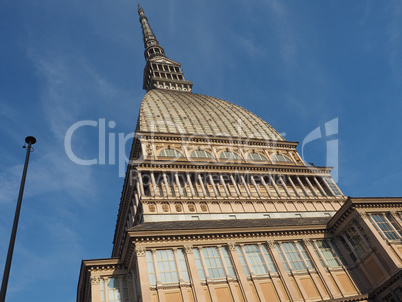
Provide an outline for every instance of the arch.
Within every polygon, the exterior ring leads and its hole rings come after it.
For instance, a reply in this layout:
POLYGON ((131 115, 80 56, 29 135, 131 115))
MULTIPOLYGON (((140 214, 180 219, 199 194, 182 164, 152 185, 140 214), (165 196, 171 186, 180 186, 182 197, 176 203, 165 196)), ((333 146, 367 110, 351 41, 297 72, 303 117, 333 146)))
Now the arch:
POLYGON ((211 159, 213 158, 212 154, 204 150, 195 150, 190 154, 190 158, 196 158, 211 159))
POLYGON ((239 160, 241 159, 239 155, 237 153, 230 151, 224 151, 220 153, 219 158, 222 159, 232 159, 239 160))
POLYGON ((292 163, 292 160, 288 157, 284 155, 280 154, 274 154, 272 157, 272 161, 275 162, 281 162, 288 163, 292 163))
POLYGON ((268 161, 267 158, 259 153, 252 152, 247 155, 247 159, 253 161, 268 161))
POLYGON ((175 149, 166 148, 166 149, 161 150, 158 155, 158 157, 171 157, 175 158, 184 157, 182 153, 179 151, 175 149))

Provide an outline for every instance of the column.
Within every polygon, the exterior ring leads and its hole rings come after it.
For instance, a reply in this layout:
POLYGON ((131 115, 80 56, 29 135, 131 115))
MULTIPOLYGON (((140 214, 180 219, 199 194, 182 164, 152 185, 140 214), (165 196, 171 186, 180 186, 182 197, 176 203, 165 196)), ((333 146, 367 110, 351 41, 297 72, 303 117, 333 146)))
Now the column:
POLYGON ((162 283, 160 279, 160 275, 159 270, 157 257, 156 253, 156 249, 152 249, 151 251, 153 260, 155 275, 156 283, 156 287, 159 300, 159 302, 165 302, 165 299, 163 290, 162 283))
POLYGON ((237 195, 240 197, 242 196, 239 190, 232 174, 231 173, 230 178, 231 180, 237 195))
POLYGON ((191 283, 194 289, 196 301, 199 302, 203 302, 206 300, 205 297, 204 290, 203 290, 196 266, 193 254, 193 247, 190 245, 185 245, 184 248, 184 252, 186 255, 188 263, 188 266, 191 283))
POLYGON ((90 277, 91 285, 91 297, 93 301, 101 301, 101 295, 100 282, 102 282, 102 279, 98 276, 92 276, 90 277))
POLYGON ((255 287, 258 296, 260 300, 260 301, 264 301, 264 296, 260 285, 258 281, 254 280, 254 274, 253 272, 246 253, 245 254, 244 246, 245 245, 241 244, 239 246, 242 252, 244 260, 248 269, 249 270, 251 279, 255 287))
MULTIPOLYGON (((307 251, 310 257, 313 261, 315 264, 316 269, 318 269, 319 276, 320 276, 323 284, 331 299, 332 298, 336 298, 341 296, 342 294, 343 293, 336 288, 335 289, 334 285, 329 278, 325 269, 328 268, 328 264, 327 261, 319 248, 316 244, 316 241, 311 242, 310 239, 303 239, 307 251), (324 267, 322 267, 321 263, 315 253, 312 245, 314 245, 325 265, 325 268, 324 267), (339 291, 341 294, 340 296, 338 293, 339 291)), ((331 275, 337 287, 339 288, 338 282, 336 280, 330 272, 331 275)))
POLYGON ((147 266, 146 259, 146 251, 145 247, 136 247, 135 250, 137 258, 138 268, 138 276, 139 274, 141 293, 142 301, 152 301, 152 299, 149 282, 147 266))
POLYGON ((241 177, 241 180, 249 197, 251 197, 251 193, 249 189, 248 185, 245 180, 243 175, 239 176, 241 177))
POLYGON ((231 195, 227 187, 226 186, 225 182, 223 178, 222 174, 218 175, 220 176, 220 180, 223 187, 225 191, 227 197, 230 197, 231 195))
POLYGON ((298 176, 296 176, 296 178, 306 197, 309 197, 309 195, 306 190, 303 184, 298 176))
POLYGON ((171 192, 169 190, 169 185, 167 179, 166 173, 164 171, 163 174, 163 179, 166 190, 166 193, 169 198, 171 196, 171 192))
POLYGON ((315 192, 314 188, 311 183, 308 177, 305 177, 305 179, 308 185, 314 196, 318 197, 317 193, 315 192))
POLYGON ((296 187, 293 182, 290 176, 288 176, 289 183, 290 183, 297 197, 300 197, 299 192, 298 192, 296 187))
POLYGON ((282 176, 280 176, 281 182, 281 184, 288 196, 288 197, 292 197, 291 196, 285 183, 284 178, 283 180, 282 176))
POLYGON ((221 259, 222 263, 225 273, 228 284, 233 298, 235 302, 239 302, 241 301, 237 294, 236 290, 232 282, 231 282, 234 278, 229 275, 229 273, 221 248, 223 247, 219 245, 217 246, 219 255, 221 259))
POLYGON ((316 178, 317 177, 313 177, 314 180, 322 194, 327 197, 328 196, 323 188, 316 178))
POLYGON ((177 252, 177 248, 173 248, 173 252, 175 263, 179 281, 179 285, 182 297, 184 302, 188 302, 190 301, 185 287, 182 286, 182 283, 184 283, 184 281, 181 269, 180 262, 178 258, 177 252))
POLYGON ((252 184, 255 186, 257 193, 261 199, 262 196, 261 192, 259 188, 259 187, 255 181, 253 176, 252 175, 250 176, 252 184))
POLYGON ((261 246, 261 243, 258 243, 258 248, 261 255, 264 263, 266 267, 272 283, 278 296, 280 301, 284 301, 288 298, 286 297, 285 297, 282 291, 279 287, 279 285, 275 281, 272 276, 269 267, 269 263, 268 263, 261 246))
POLYGON ((145 196, 143 183, 142 179, 142 175, 141 172, 138 171, 138 180, 140 187, 140 192, 142 196, 145 196))
POLYGON ((279 197, 280 198, 282 198, 281 194, 278 187, 277 186, 274 180, 271 175, 269 176, 270 182, 271 182, 279 197))
POLYGON ((261 182, 266 190, 269 197, 272 197, 271 193, 268 186, 265 181, 262 175, 261 177, 261 182))
POLYGON ((190 173, 186 173, 187 181, 188 181, 191 193, 191 194, 194 198, 195 195, 195 193, 193 187, 193 186, 190 175, 188 174, 190 173))
POLYGON ((182 197, 183 195, 182 188, 178 177, 178 173, 176 172, 175 171, 174 175, 177 187, 178 187, 179 196, 182 197))
POLYGON ((247 301, 253 301, 253 297, 254 295, 246 276, 242 268, 239 257, 237 254, 236 249, 236 245, 234 242, 230 242, 229 241, 228 246, 229 253, 233 261, 233 266, 236 272, 238 277, 239 285, 242 291, 244 300, 247 301))
POLYGON ((282 283, 291 301, 299 301, 298 294, 296 290, 292 285, 291 279, 283 264, 281 260, 278 252, 276 249, 275 244, 273 240, 269 240, 271 241, 267 241, 267 244, 273 260, 275 263, 277 268, 278 268, 282 283))
POLYGON ((205 259, 203 253, 202 247, 197 247, 199 250, 200 257, 204 271, 205 276, 207 285, 207 287, 211 296, 212 302, 218 302, 215 290, 213 287, 211 287, 208 281, 212 280, 211 279, 209 275, 208 269, 206 265, 205 259))
POLYGON ((202 191, 205 198, 207 195, 205 189, 204 184, 202 180, 202 178, 200 174, 198 174, 198 178, 201 188, 202 191))
POLYGON ((220 195, 217 191, 217 189, 215 185, 214 181, 211 174, 209 173, 208 172, 209 179, 211 183, 215 196, 216 197, 220 196, 220 195))

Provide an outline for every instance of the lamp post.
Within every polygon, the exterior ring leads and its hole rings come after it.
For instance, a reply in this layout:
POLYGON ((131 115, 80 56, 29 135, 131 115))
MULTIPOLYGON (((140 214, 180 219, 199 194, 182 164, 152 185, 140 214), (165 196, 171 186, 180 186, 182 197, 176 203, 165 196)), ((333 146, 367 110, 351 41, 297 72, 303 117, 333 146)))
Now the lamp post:
POLYGON ((18 224, 22 200, 26 177, 29 158, 31 151, 31 146, 36 143, 36 137, 29 136, 25 138, 25 142, 29 145, 25 148, 27 148, 27 152, 24 166, 20 188, 16 209, 15 214, 13 226, 8 251, 7 258, 4 270, 2 283, 0 295, 0 302, 5 302, 5 298, 7 289, 8 282, 10 270, 13 253, 16 235, 18 224))

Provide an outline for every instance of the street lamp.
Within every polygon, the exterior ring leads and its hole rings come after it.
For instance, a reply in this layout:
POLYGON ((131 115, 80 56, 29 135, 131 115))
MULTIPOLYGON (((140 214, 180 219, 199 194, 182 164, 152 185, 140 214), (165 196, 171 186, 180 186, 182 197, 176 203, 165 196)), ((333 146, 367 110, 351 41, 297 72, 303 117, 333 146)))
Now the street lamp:
POLYGON ((13 253, 16 235, 20 212, 25 182, 30 153, 31 151, 31 146, 36 143, 36 138, 32 136, 25 137, 25 142, 29 145, 23 147, 27 149, 27 152, 22 177, 19 194, 15 214, 14 221, 12 230, 6 262, 4 270, 2 283, 0 295, 0 302, 5 302, 5 298, 7 289, 8 282, 10 270, 13 253))

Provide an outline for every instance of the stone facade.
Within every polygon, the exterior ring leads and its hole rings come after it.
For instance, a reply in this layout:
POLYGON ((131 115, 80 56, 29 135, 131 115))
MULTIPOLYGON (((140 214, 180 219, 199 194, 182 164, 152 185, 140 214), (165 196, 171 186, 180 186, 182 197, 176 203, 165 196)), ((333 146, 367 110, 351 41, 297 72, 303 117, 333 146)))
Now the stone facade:
POLYGON ((153 34, 143 10, 138 8, 144 36, 146 65, 144 75, 144 87, 147 91, 142 103, 118 214, 112 255, 110 259, 84 260, 81 267, 77 296, 78 302, 101 301, 185 302, 202 301, 402 301, 402 219, 402 198, 352 198, 344 196, 330 176, 331 168, 310 166, 303 162, 296 149, 297 143, 287 141, 271 126, 249 111, 225 101, 191 92, 192 83, 184 79, 179 64, 168 59, 153 34))

